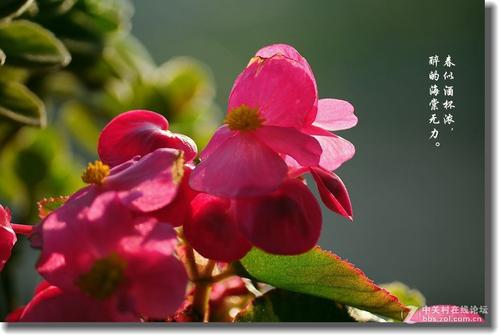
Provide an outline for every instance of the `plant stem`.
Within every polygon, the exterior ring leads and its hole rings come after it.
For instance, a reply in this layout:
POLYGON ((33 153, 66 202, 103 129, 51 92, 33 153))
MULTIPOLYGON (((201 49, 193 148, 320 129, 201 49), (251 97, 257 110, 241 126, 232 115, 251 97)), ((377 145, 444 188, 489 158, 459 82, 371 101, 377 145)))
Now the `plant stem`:
POLYGON ((195 259, 195 257, 193 249, 188 242, 184 240, 185 245, 186 249, 186 258, 187 264, 186 264, 189 271, 189 273, 191 277, 191 281, 195 282, 199 277, 199 273, 197 265, 195 259))
POLYGON ((209 296, 211 289, 211 283, 205 281, 201 281, 196 283, 193 300, 193 309, 195 313, 201 317, 203 322, 209 322, 209 296))
POLYGON ((28 236, 32 233, 33 229, 33 226, 31 225, 17 224, 11 223, 12 228, 16 234, 20 234, 23 235, 28 236))
POLYGON ((216 264, 216 262, 212 260, 209 260, 206 265, 204 270, 203 277, 205 279, 211 278, 212 273, 214 268, 216 264))
POLYGON ((193 309, 198 315, 202 317, 203 322, 209 322, 209 297, 212 283, 211 278, 212 272, 216 264, 216 262, 210 259, 204 269, 203 275, 200 279, 195 282, 195 287, 193 301, 193 309))

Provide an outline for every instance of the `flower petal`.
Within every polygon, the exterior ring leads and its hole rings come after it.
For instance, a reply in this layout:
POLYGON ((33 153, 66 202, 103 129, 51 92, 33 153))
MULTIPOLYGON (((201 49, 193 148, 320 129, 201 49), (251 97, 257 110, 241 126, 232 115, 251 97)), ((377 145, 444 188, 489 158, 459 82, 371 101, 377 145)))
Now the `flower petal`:
POLYGON ((22 306, 15 309, 11 312, 5 317, 4 322, 19 322, 19 320, 21 316, 24 311, 25 306, 22 306))
POLYGON ((149 318, 164 318, 169 315, 173 314, 182 303, 185 297, 188 280, 186 271, 182 263, 173 256, 166 256, 160 253, 143 251, 140 256, 134 260, 128 259, 130 271, 133 271, 128 275, 133 277, 133 281, 129 290, 129 294, 138 313, 149 318))
POLYGON ((238 107, 245 105, 251 108, 256 108, 265 120, 263 124, 300 128, 311 123, 309 114, 314 108, 317 97, 314 79, 306 69, 295 61, 281 56, 275 56, 269 59, 261 59, 250 64, 236 79, 229 98, 228 113, 238 107))
POLYGON ((355 155, 355 148, 352 143, 344 139, 321 128, 311 126, 304 129, 305 132, 313 136, 319 143, 322 149, 319 165, 325 169, 332 171, 336 169, 355 155))
POLYGON ((201 160, 205 160, 207 158, 222 144, 228 139, 236 135, 237 133, 230 130, 227 125, 222 125, 224 126, 219 127, 211 138, 208 144, 203 150, 200 155, 201 160))
POLYGON ((119 253, 127 263, 126 275, 127 283, 126 291, 132 308, 140 315, 149 318, 163 318, 175 312, 182 302, 185 296, 188 280, 186 271, 183 265, 175 256, 175 251, 177 244, 177 236, 172 226, 158 222, 153 217, 143 216, 135 219, 136 234, 126 236, 122 239, 119 253))
POLYGON ((322 222, 321 209, 315 198, 308 188, 300 181, 296 179, 287 179, 277 191, 265 196, 241 199, 235 201, 236 211, 239 224, 244 235, 256 246, 270 253, 291 255, 303 253, 314 247, 319 238, 322 222))
POLYGON ((322 149, 318 141, 312 136, 305 134, 294 128, 270 126, 264 126, 255 131, 255 133, 258 139, 259 139, 275 151, 282 154, 286 154, 292 157, 303 166, 313 166, 318 165, 321 157, 322 149))
POLYGON ((161 148, 154 151, 144 156, 138 160, 134 160, 123 163, 131 165, 124 169, 118 166, 111 170, 111 175, 104 179, 103 187, 108 190, 118 191, 121 201, 128 207, 140 212, 150 212, 161 208, 169 204, 174 198, 177 192, 179 182, 178 177, 182 175, 183 167, 179 162, 181 158, 178 150, 161 148), (113 171, 116 168, 118 172, 113 171))
POLYGON ((99 138, 98 151, 100 159, 105 163, 113 167, 129 160, 137 156, 143 156, 159 148, 172 148, 184 151, 186 162, 191 160, 197 155, 197 150, 196 145, 193 140, 184 135, 172 133, 168 129, 169 125, 167 120, 161 115, 157 113, 145 110, 133 110, 128 112, 120 114, 109 122, 103 130, 99 138))
POLYGON ((270 58, 277 55, 280 55, 293 60, 301 64, 302 65, 310 68, 309 64, 303 56, 293 47, 289 45, 285 44, 275 44, 267 46, 262 48, 256 52, 255 56, 263 58, 270 58))
POLYGON ((317 185, 321 199, 326 206, 333 211, 345 217, 351 221, 353 220, 353 215, 352 208, 348 192, 342 180, 335 174, 320 168, 312 168, 310 171, 317 185))
POLYGON ((254 135, 250 134, 239 133, 222 144, 205 160, 200 163, 193 171, 190 178, 190 186, 198 191, 224 197, 235 197, 259 195, 274 191, 284 179, 287 173, 287 166, 280 156, 258 140, 254 135))
POLYGON ((335 99, 320 99, 318 103, 318 110, 316 118, 313 125, 319 127, 332 131, 352 128, 357 124, 358 120, 354 113, 354 107, 347 101, 335 99))
POLYGON ((12 228, 11 223, 11 217, 10 210, 0 205, 0 271, 1 271, 10 257, 12 249, 17 240, 16 235, 12 228))
POLYGON ((140 319, 129 314, 123 314, 113 307, 112 303, 108 301, 100 301, 92 299, 78 292, 66 292, 55 286, 50 286, 45 289, 34 296, 32 300, 26 305, 18 321, 21 322, 107 322, 111 321, 120 322, 140 321, 140 319))
POLYGON ((191 204, 193 213, 191 219, 185 223, 184 228, 185 235, 190 244, 204 257, 218 261, 229 262, 237 260, 241 258, 251 249, 251 245, 240 232, 234 216, 230 209, 230 200, 206 194, 198 194, 191 204))
MULTIPOLYGON (((305 70, 313 80, 316 98, 318 94, 317 86, 313 72, 308 62, 296 49, 289 45, 285 44, 274 44, 265 47, 256 52, 256 57, 265 58, 271 58, 275 56, 282 56, 289 59, 293 60, 302 65, 305 70)), ((317 99, 316 99, 312 108, 307 115, 306 124, 310 124, 316 119, 317 109, 317 99)))
POLYGON ((176 196, 171 203, 160 209, 150 213, 152 215, 160 222, 167 223, 175 227, 182 226, 190 216, 190 203, 197 193, 197 192, 191 189, 189 185, 189 178, 192 171, 192 168, 184 166, 184 174, 176 196))

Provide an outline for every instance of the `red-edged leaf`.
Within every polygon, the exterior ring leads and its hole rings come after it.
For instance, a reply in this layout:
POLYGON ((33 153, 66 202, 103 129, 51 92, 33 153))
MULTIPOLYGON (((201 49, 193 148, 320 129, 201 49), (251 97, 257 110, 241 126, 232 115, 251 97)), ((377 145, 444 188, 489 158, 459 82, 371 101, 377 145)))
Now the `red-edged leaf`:
POLYGON ((331 252, 316 247, 309 252, 295 256, 289 256, 271 255, 255 248, 240 261, 249 274, 258 280, 283 289, 330 299, 336 302, 344 304, 397 320, 403 320, 410 311, 396 297, 374 283, 360 270, 350 263, 331 252))

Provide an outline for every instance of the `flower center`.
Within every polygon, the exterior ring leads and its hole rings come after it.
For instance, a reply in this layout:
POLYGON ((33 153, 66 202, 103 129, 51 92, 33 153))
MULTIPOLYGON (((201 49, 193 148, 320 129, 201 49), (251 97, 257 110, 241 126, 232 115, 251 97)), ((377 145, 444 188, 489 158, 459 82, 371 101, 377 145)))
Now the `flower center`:
POLYGON ((224 123, 228 125, 231 130, 237 130, 241 131, 254 130, 258 128, 262 125, 265 120, 264 119, 256 108, 251 108, 245 105, 241 105, 228 113, 225 119, 224 123))
POLYGON ((97 299, 104 299, 112 295, 123 281, 124 279, 124 271, 126 267, 126 263, 117 253, 112 253, 110 256, 97 260, 88 272, 82 275, 77 279, 76 284, 82 291, 97 299))
POLYGON ((108 176, 110 172, 110 167, 98 160, 93 163, 89 163, 86 169, 83 173, 81 177, 84 182, 88 184, 101 184, 104 178, 108 176))
POLYGON ((185 152, 181 151, 180 152, 173 164, 172 169, 172 176, 173 182, 177 184, 180 183, 184 174, 184 153, 185 152))

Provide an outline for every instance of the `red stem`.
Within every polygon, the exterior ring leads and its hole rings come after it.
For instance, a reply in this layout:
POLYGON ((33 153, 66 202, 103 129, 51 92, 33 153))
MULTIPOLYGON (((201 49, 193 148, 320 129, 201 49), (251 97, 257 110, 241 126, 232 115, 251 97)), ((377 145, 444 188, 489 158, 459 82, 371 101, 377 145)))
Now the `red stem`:
POLYGON ((28 236, 32 233, 33 229, 33 226, 30 225, 18 224, 11 223, 12 228, 16 234, 18 234, 28 236))

